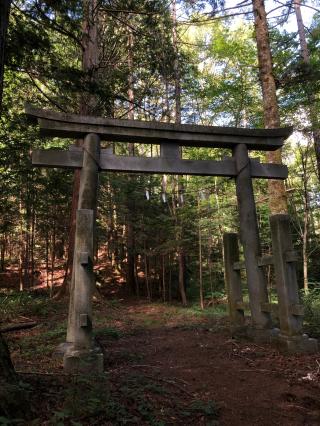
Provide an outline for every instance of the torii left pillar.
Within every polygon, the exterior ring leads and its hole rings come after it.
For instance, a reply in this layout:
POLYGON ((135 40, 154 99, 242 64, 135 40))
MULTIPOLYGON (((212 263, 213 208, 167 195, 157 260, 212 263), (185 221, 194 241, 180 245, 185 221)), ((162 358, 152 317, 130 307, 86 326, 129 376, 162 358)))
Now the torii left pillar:
POLYGON ((92 332, 92 298, 95 282, 93 268, 95 222, 96 214, 100 151, 100 139, 98 135, 92 133, 85 136, 83 147, 83 163, 80 178, 79 199, 76 220, 76 226, 72 281, 71 281, 69 310, 67 334, 67 349, 64 355, 64 368, 66 372, 88 374, 103 372, 103 355, 99 348, 95 347, 92 332))

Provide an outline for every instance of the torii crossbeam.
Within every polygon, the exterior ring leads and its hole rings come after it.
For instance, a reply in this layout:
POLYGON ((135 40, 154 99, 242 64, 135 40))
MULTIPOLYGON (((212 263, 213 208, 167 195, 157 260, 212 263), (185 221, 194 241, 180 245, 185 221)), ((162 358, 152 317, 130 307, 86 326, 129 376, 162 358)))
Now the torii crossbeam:
POLYGON ((45 137, 83 138, 84 142, 82 148, 71 146, 69 150, 37 150, 32 153, 32 162, 34 166, 44 167, 81 168, 80 188, 76 229, 76 240, 74 260, 74 278, 71 291, 67 339, 70 346, 64 357, 64 366, 67 371, 74 371, 80 368, 83 359, 98 371, 103 368, 102 354, 97 353, 92 346, 92 305, 91 301, 94 278, 92 268, 94 221, 96 206, 98 171, 118 171, 142 173, 183 174, 210 176, 226 176, 235 178, 240 222, 241 236, 244 251, 248 286, 251 301, 252 325, 258 330, 269 329, 271 321, 270 314, 261 310, 261 305, 268 302, 267 288, 264 276, 258 263, 261 253, 252 182, 252 178, 285 179, 288 173, 286 166, 277 164, 262 164, 248 156, 248 150, 270 151, 281 148, 285 140, 292 132, 292 128, 266 129, 255 129, 174 124, 129 120, 110 119, 53 112, 26 106, 26 112, 29 117, 37 120, 40 127, 40 134, 45 137), (114 154, 112 149, 100 149, 100 140, 152 144, 160 144, 160 157, 151 158, 118 156, 114 154), (186 160, 181 158, 180 146, 216 148, 224 148, 232 150, 232 156, 220 161, 206 160, 186 160))

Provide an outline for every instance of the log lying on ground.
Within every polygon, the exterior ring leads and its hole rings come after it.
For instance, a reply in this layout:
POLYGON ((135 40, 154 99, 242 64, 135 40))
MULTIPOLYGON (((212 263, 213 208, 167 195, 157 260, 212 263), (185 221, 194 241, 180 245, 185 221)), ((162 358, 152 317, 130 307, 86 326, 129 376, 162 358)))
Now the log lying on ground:
POLYGON ((22 330, 23 329, 27 329, 35 327, 38 323, 33 321, 28 321, 30 322, 21 323, 11 324, 5 327, 0 328, 0 333, 5 333, 22 330))

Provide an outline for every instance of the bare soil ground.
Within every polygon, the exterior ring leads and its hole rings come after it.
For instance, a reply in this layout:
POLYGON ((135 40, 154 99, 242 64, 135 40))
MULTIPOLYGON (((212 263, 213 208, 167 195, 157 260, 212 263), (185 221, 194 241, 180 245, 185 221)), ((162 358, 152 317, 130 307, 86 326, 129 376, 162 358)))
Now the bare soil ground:
MULTIPOLYGON (((236 341, 229 336, 224 319, 211 317, 184 324, 176 324, 168 322, 165 326, 142 329, 132 335, 128 334, 111 343, 108 339, 100 339, 107 352, 107 365, 111 374, 116 374, 121 369, 126 372, 137 371, 150 375, 161 384, 162 380, 171 381, 181 388, 181 392, 192 398, 205 401, 212 400, 220 407, 219 424, 228 426, 249 425, 309 425, 320 425, 320 373, 319 356, 310 355, 286 356, 281 355, 269 345, 260 346, 244 341, 236 341), (133 359, 125 362, 122 354, 129 354, 133 359)), ((158 316, 166 315, 165 310, 144 303, 124 307, 123 317, 127 309, 132 317, 142 315, 155 323, 158 316)))
MULTIPOLYGON (((66 301, 55 302, 45 299, 34 310, 35 299, 21 311, 21 316, 38 321, 39 325, 33 329, 7 334, 13 361, 23 380, 31 390, 31 404, 33 408, 33 422, 25 420, 24 424, 60 424, 107 425, 136 424, 165 425, 169 424, 238 426, 245 425, 315 426, 320 424, 320 355, 283 356, 270 345, 258 345, 245 341, 236 341, 230 337, 226 318, 216 308, 207 308, 204 313, 197 309, 134 300, 128 301, 115 299, 108 302, 102 299, 95 302, 95 320, 96 340, 104 349, 106 374, 92 385, 78 378, 70 378, 63 375, 61 359, 53 356, 54 348, 64 339, 67 307, 66 301)), ((8 315, 2 323, 12 322, 8 315)))

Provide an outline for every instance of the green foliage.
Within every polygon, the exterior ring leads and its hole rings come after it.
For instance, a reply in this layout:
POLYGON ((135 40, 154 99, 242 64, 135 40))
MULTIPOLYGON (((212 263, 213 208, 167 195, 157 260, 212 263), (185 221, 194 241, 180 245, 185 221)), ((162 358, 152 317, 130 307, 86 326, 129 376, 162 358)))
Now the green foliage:
MULTIPOLYGON (((66 148, 73 142, 57 138, 45 141, 38 138, 38 128, 24 118, 24 102, 28 101, 42 107, 77 113, 82 102, 92 95, 98 100, 93 114, 126 118, 131 105, 128 101, 129 85, 134 91, 134 118, 145 120, 173 121, 175 117, 176 62, 178 67, 181 90, 182 120, 186 123, 253 127, 262 125, 262 102, 258 77, 257 56, 252 24, 241 19, 209 20, 203 25, 178 25, 178 46, 173 45, 172 5, 166 0, 131 2, 103 2, 100 6, 98 42, 100 48, 97 69, 84 71, 81 64, 82 24, 85 12, 81 1, 41 2, 18 0, 12 9, 8 34, 3 105, 0 130, 0 248, 3 253, 0 269, 20 268, 24 288, 33 287, 32 271, 45 267, 48 274, 56 268, 55 244, 60 241, 65 254, 68 244, 73 174, 64 170, 31 168, 29 156, 30 150, 38 148, 66 148), (133 42, 129 53, 128 40, 131 33, 133 42)), ((223 290, 222 238, 224 231, 238 231, 238 212, 233 181, 225 178, 167 177, 166 202, 162 201, 162 178, 158 176, 129 176, 125 174, 109 173, 100 175, 98 226, 98 248, 106 250, 107 261, 113 260, 114 270, 124 276, 126 272, 126 256, 129 251, 136 261, 141 296, 147 295, 145 280, 145 261, 148 267, 149 289, 153 299, 177 299, 179 270, 177 253, 181 248, 186 258, 186 289, 191 302, 199 297, 199 271, 201 263, 205 299, 223 290), (132 226, 134 245, 128 249, 127 228, 129 221, 132 226), (202 250, 202 260, 198 256, 200 245, 202 250), (144 198, 147 189, 150 200, 144 198), (199 231, 203 240, 199 244, 199 231), (161 290, 162 280, 166 291, 161 290)), ((308 108, 312 93, 316 110, 319 100, 319 15, 315 14, 309 35, 310 63, 307 67, 301 63, 297 34, 278 28, 271 31, 275 75, 279 91, 280 110, 283 124, 293 125, 311 137, 308 108)), ((285 160, 290 166, 289 194, 290 210, 293 220, 295 246, 301 252, 306 193, 310 199, 307 252, 310 281, 320 278, 319 252, 319 182, 315 172, 313 151, 303 145, 289 142, 284 152, 285 160), (304 171, 302 166, 306 155, 308 164, 304 171)), ((267 182, 257 180, 254 184, 263 252, 269 253, 271 248, 267 200, 267 182)), ((221 159, 230 151, 188 148, 182 151, 185 159, 221 159)), ((194 23, 202 17, 204 2, 178 2, 184 13, 194 23)), ((135 145, 135 156, 159 156, 159 146, 135 145)), ((128 146, 120 141, 115 148, 121 154, 128 154, 128 146)), ((37 305, 33 313, 45 314, 45 306, 37 305)), ((214 10, 219 2, 206 2, 214 10)), ((302 268, 299 266, 299 281, 302 282, 302 268)), ((59 267, 63 267, 67 258, 62 258, 59 267)), ((107 277, 102 282, 103 287, 107 286, 107 277)))
POLYGON ((0 306, 1 316, 4 321, 4 319, 8 320, 16 318, 20 315, 39 316, 47 316, 50 312, 54 312, 57 308, 61 310, 61 305, 52 301, 46 294, 42 295, 36 294, 32 292, 17 292, 10 294, 0 294, 0 306))
POLYGON ((304 324, 306 332, 310 334, 313 338, 314 337, 320 338, 320 290, 319 285, 309 290, 308 294, 302 293, 302 299, 305 313, 304 314, 304 324))
MULTIPOLYGON (((146 424, 156 426, 165 425, 172 416, 184 418, 192 423, 200 415, 206 419, 207 424, 215 424, 210 422, 218 418, 218 409, 212 401, 205 401, 195 400, 188 406, 177 398, 175 410, 166 401, 176 397, 166 385, 159 384, 156 380, 140 374, 128 374, 114 390, 106 375, 91 377, 75 375, 64 389, 63 407, 54 411, 48 423, 53 425, 62 424, 78 425, 86 424, 89 418, 92 424, 110 422, 114 425, 137 424, 146 424), (159 403, 162 408, 159 410, 159 403)), ((164 382, 170 385, 170 381, 164 382)))

